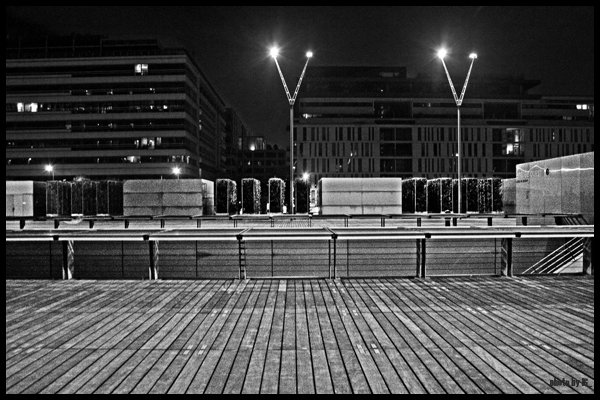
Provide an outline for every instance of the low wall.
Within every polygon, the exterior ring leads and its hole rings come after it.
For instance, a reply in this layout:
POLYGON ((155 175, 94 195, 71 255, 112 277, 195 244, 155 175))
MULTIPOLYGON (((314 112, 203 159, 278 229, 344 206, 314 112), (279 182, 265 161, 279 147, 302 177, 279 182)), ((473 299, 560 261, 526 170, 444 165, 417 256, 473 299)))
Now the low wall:
POLYGON ((594 152, 521 164, 517 166, 516 191, 516 211, 520 214, 582 214, 589 224, 594 224, 594 152))
POLYGON ((358 215, 381 214, 402 214, 402 179, 398 178, 322 178, 319 183, 319 196, 320 214, 325 215, 348 214, 358 215))

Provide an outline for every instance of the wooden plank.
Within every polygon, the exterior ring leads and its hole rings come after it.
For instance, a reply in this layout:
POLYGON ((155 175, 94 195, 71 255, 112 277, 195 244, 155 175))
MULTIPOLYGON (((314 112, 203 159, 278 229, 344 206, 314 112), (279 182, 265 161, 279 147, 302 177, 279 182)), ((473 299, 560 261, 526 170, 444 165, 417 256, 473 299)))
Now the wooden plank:
MULTIPOLYGON (((320 282, 311 281, 311 287, 319 323, 322 341, 324 346, 326 359, 329 366, 331 381, 334 393, 339 394, 353 393, 352 385, 343 360, 338 339, 329 315, 329 308, 323 295, 320 282)), ((337 335, 340 335, 340 340, 344 340, 341 331, 337 335)))
POLYGON ((272 321, 273 320, 279 284, 278 281, 269 281, 269 285, 263 285, 263 289, 266 294, 260 317, 260 322, 254 337, 254 342, 245 341, 248 346, 252 345, 252 352, 247 372, 242 389, 242 394, 255 394, 259 393, 262 385, 262 380, 269 340, 272 321))
POLYGON ((374 375, 375 366, 365 350, 364 344, 350 325, 349 317, 344 307, 337 306, 333 296, 337 296, 335 287, 330 287, 332 280, 325 283, 320 283, 321 290, 326 304, 328 305, 329 317, 338 342, 339 348, 352 388, 353 393, 357 394, 368 393, 384 393, 388 391, 384 381, 378 376, 374 375))
POLYGON ((563 276, 557 277, 511 278, 468 277, 419 280, 386 279, 247 281, 158 281, 154 282, 94 281, 7 281, 6 312, 7 347, 6 356, 7 393, 259 393, 263 392, 350 393, 408 392, 413 393, 594 393, 590 386, 553 386, 552 379, 585 379, 594 386, 594 277, 563 276))
POLYGON ((285 309, 285 303, 287 287, 286 281, 277 281, 276 294, 276 301, 274 305, 274 311, 270 327, 270 332, 267 349, 266 350, 265 363, 261 383, 260 393, 278 393, 279 389, 279 378, 281 362, 281 352, 283 345, 283 336, 285 309))

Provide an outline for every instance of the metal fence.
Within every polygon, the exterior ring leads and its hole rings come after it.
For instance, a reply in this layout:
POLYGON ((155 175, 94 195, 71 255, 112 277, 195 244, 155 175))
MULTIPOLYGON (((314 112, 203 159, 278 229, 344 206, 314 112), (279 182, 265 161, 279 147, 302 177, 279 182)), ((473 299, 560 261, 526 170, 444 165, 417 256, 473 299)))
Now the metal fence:
POLYGON ((489 275, 508 276, 524 274, 547 259, 556 259, 556 252, 568 248, 564 245, 573 238, 580 238, 582 243, 566 257, 562 268, 553 268, 550 273, 564 272, 593 273, 592 255, 594 226, 484 226, 384 227, 280 228, 260 227, 214 228, 166 227, 164 222, 159 225, 98 229, 99 223, 86 225, 70 230, 68 224, 34 229, 7 226, 6 249, 6 279, 230 279, 315 277, 322 278, 394 277, 421 277, 451 275, 489 275))

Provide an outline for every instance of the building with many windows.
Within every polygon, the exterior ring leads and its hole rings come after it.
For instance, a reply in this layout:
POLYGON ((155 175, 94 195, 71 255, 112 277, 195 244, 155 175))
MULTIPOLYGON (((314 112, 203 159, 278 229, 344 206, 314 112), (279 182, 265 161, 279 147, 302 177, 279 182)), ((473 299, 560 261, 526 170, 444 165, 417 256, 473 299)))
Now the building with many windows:
MULTIPOLYGON (((322 177, 424 177, 430 179, 441 177, 457 178, 457 118, 456 105, 444 74, 435 79, 428 77, 407 78, 404 67, 309 67, 295 106, 295 124, 296 178, 308 172, 314 185, 322 177)), ((589 97, 566 97, 533 95, 528 92, 541 82, 518 77, 478 76, 472 75, 461 110, 462 158, 462 177, 486 177, 515 178, 517 164, 538 160, 594 151, 594 99, 589 97)))
POLYGON ((180 178, 199 178, 213 180, 224 175, 225 145, 225 105, 193 59, 185 50, 163 48, 156 40, 109 40, 98 37, 76 36, 65 38, 46 38, 25 41, 6 39, 6 180, 44 180, 50 178, 44 167, 52 164, 54 178, 70 180, 78 175, 92 179, 174 179, 173 168, 180 167, 180 178))

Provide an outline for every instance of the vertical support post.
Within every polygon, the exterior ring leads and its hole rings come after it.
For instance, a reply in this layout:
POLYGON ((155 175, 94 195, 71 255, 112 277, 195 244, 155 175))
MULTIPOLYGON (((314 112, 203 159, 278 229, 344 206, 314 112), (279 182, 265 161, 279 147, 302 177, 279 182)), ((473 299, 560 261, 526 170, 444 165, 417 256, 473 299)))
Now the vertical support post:
POLYGON ((290 100, 290 182, 290 214, 293 215, 294 213, 294 153, 294 142, 293 138, 294 136, 294 102, 290 100))
POLYGON ((461 195, 461 165, 461 120, 460 107, 457 103, 457 129, 458 151, 458 172, 457 170, 458 176, 458 213, 460 214, 462 210, 461 209, 462 196, 461 195))
POLYGON ((583 275, 589 275, 594 276, 593 261, 593 238, 583 238, 583 275))
POLYGON ((240 235, 237 235, 238 244, 239 256, 239 279, 241 280, 245 280, 246 278, 245 257, 245 250, 243 241, 243 237, 240 233, 240 235))
POLYGON ((513 277, 513 269, 512 252, 513 238, 503 238, 501 244, 501 276, 509 277, 513 277))
POLYGON ((427 277, 426 272, 426 244, 427 240, 425 239, 421 239, 421 278, 424 279, 427 277))
POLYGON ((419 278, 421 275, 421 239, 416 239, 416 272, 415 277, 419 278))
POLYGON ((333 233, 332 237, 333 243, 333 265, 330 264, 329 277, 331 279, 336 279, 336 266, 337 256, 336 252, 337 248, 336 242, 337 244, 337 235, 333 233))
POLYGON ((159 250, 158 241, 149 241, 149 256, 150 260, 149 271, 149 280, 158 280, 159 260, 159 250))
POLYGON ((73 279, 74 271, 74 242, 70 240, 62 242, 63 246, 62 250, 63 252, 63 263, 62 274, 63 280, 69 280, 73 279))

